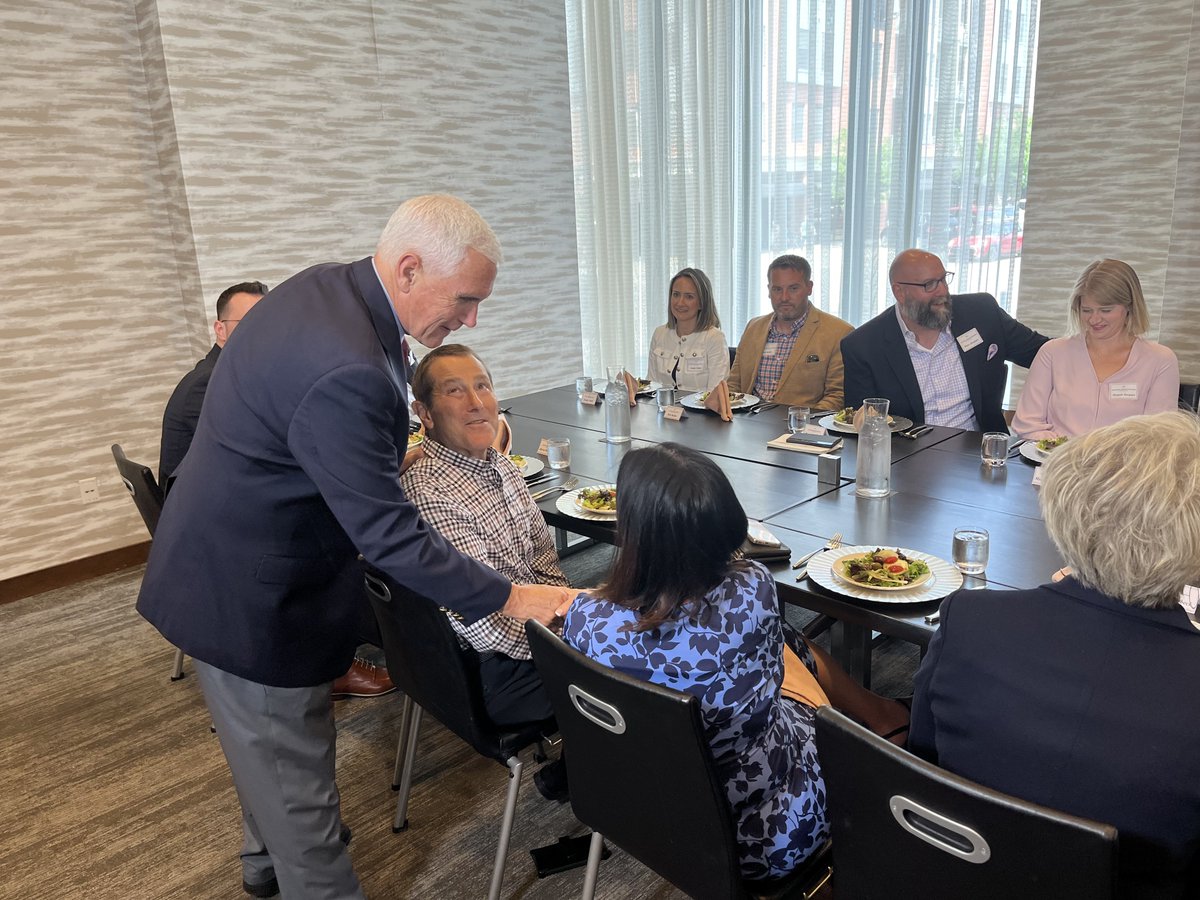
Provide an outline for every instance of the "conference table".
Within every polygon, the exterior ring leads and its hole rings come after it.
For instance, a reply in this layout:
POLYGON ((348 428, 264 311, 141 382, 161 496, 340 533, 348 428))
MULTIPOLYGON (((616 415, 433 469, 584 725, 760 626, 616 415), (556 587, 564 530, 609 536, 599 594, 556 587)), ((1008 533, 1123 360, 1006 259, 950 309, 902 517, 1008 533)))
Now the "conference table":
MULTIPOLYGON (((908 548, 950 560, 953 529, 962 525, 986 528, 990 535, 990 557, 985 576, 964 578, 963 588, 1030 588, 1046 582, 1064 563, 1047 534, 1039 510, 1033 466, 1017 456, 998 469, 981 465, 979 433, 937 426, 915 441, 892 436, 891 495, 881 499, 858 498, 854 489, 856 436, 846 434, 841 451, 841 476, 835 484, 817 481, 817 455, 767 447, 767 442, 787 433, 785 404, 753 414, 736 411, 730 423, 709 412, 689 410, 679 422, 666 419, 652 398, 642 398, 630 412, 630 442, 617 445, 606 442, 604 402, 594 406, 580 402, 572 385, 518 396, 503 402, 512 431, 514 452, 533 457, 544 439, 569 438, 572 464, 560 476, 579 478, 579 486, 615 482, 622 457, 631 450, 673 440, 708 455, 728 476, 749 518, 760 521, 791 549, 793 559, 823 547, 839 532, 843 544, 908 548)), ((797 580, 789 561, 770 564, 781 601, 834 618, 830 644, 834 656, 853 676, 869 687, 872 634, 888 635, 926 647, 937 626, 926 621, 941 598, 919 603, 893 602, 899 595, 881 595, 879 602, 861 600, 821 587, 810 579, 797 580)), ((610 544, 616 538, 612 522, 583 520, 558 509, 556 493, 538 504, 551 526, 610 544)))

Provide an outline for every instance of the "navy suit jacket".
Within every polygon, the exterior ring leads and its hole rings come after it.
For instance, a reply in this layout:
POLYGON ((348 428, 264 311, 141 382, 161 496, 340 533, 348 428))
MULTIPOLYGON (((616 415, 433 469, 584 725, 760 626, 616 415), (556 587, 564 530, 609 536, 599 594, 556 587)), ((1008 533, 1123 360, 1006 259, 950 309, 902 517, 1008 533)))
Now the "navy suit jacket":
MULTIPOLYGON (((953 296, 951 330, 955 339, 976 328, 982 342, 967 351, 959 350, 977 422, 982 431, 1008 431, 1001 407, 1008 373, 1004 362, 1010 361, 1027 368, 1048 338, 1030 329, 1007 314, 988 293, 953 296)), ((845 337, 841 344, 844 367, 845 406, 860 407, 865 398, 879 397, 890 399, 889 414, 909 418, 918 423, 925 422, 925 408, 922 394, 893 305, 845 337)))
POLYGON ((1123 898, 1200 897, 1200 706, 1195 697, 1200 678, 1200 635, 1180 606, 1159 610, 1132 607, 1070 579, 1024 591, 973 590, 954 593, 942 603, 940 625, 916 676, 908 748, 951 771, 992 788, 1058 810, 1114 825, 1119 831, 1119 864, 1123 898))
POLYGON ((281 687, 313 686, 343 674, 352 660, 364 594, 358 554, 402 584, 462 614, 469 623, 504 606, 510 583, 483 564, 463 556, 421 520, 399 486, 399 465, 407 448, 408 418, 401 330, 369 258, 347 265, 321 265, 302 272, 270 291, 247 315, 225 348, 211 379, 195 437, 168 496, 152 546, 137 608, 171 642, 199 660, 246 679, 281 687))
POLYGON ((189 448, 197 427, 204 398, 213 369, 219 357, 221 348, 215 343, 206 356, 199 360, 193 369, 184 376, 173 392, 164 410, 159 462, 159 482, 165 491, 167 480, 178 466, 189 448))

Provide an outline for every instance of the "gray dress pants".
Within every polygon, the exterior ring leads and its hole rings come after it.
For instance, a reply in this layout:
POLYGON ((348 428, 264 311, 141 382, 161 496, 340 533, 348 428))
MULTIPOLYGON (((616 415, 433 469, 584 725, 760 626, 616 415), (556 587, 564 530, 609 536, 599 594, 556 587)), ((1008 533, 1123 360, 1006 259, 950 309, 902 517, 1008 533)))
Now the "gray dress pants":
POLYGON ((278 688, 249 681, 194 659, 194 665, 242 807, 244 840, 241 856, 244 882, 257 885, 276 877, 284 900, 363 900, 364 896, 341 835, 340 800, 335 781, 335 753, 336 737, 329 683, 307 688, 278 688))

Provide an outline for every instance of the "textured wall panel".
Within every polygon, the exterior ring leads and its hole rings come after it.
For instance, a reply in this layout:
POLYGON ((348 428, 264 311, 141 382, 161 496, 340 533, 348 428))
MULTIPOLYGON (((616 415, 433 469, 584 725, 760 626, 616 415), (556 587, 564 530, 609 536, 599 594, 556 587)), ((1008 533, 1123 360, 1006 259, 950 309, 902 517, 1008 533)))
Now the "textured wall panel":
MULTIPOLYGON (((1195 261, 1196 203, 1200 174, 1195 160, 1180 156, 1180 139, 1194 0, 1171 0, 1149 5, 1107 0, 1057 0, 1042 6, 1021 287, 1021 319, 1051 336, 1063 333, 1071 287, 1083 268, 1095 258, 1110 256, 1128 261, 1138 272, 1152 314, 1152 337, 1170 345, 1179 355, 1184 371, 1197 369, 1196 345, 1200 323, 1181 315, 1200 274, 1195 261), (1178 196, 1191 198, 1191 213, 1176 209, 1178 196), (1189 287, 1168 291, 1168 270, 1174 283, 1189 287), (1175 254, 1192 253, 1190 264, 1175 254), (1175 222, 1177 212, 1191 223, 1175 222)), ((1188 118, 1194 135, 1186 156, 1195 157, 1196 112, 1194 105, 1188 118)))
POLYGON ((222 288, 246 277, 277 281, 315 262, 367 256, 394 205, 412 194, 441 189, 464 196, 484 213, 500 236, 507 258, 477 331, 461 335, 485 355, 504 394, 563 383, 581 367, 564 11, 561 0, 507 3, 276 0, 272 2, 155 0, 45 0, 0 6, 0 44, 6 59, 0 82, 0 252, 5 277, 0 285, 0 465, 7 489, 0 497, 0 580, 144 539, 144 528, 116 478, 107 446, 119 440, 133 456, 155 465, 162 407, 175 383, 210 342, 211 305, 222 288), (89 475, 101 479, 101 503, 83 506, 76 481, 89 475))

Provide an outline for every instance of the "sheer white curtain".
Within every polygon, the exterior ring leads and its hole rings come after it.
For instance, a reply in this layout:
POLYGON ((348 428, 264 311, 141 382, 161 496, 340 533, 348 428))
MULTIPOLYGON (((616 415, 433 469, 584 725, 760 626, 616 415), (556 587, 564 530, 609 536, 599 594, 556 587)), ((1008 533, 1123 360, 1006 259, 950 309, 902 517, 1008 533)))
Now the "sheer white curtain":
POLYGON ((725 335, 735 344, 748 318, 767 310, 765 266, 780 253, 799 252, 814 264, 815 303, 857 325, 891 303, 886 270, 897 250, 916 245, 940 254, 957 276, 956 291, 988 290, 1012 310, 1017 299, 1039 0, 712 0, 567 0, 585 361, 592 372, 614 361, 642 370, 650 331, 665 319, 665 295, 670 274, 684 265, 696 265, 712 276, 725 335))

